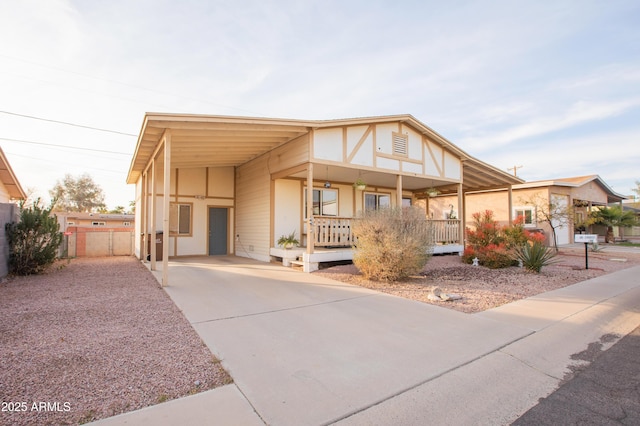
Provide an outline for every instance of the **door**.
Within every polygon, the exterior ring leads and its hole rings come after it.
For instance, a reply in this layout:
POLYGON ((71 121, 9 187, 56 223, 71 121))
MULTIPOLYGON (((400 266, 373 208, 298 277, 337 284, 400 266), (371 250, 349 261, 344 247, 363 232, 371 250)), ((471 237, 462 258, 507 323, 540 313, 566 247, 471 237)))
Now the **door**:
POLYGON ((209 207, 209 255, 226 255, 228 252, 227 246, 228 238, 228 208, 219 208, 209 207))

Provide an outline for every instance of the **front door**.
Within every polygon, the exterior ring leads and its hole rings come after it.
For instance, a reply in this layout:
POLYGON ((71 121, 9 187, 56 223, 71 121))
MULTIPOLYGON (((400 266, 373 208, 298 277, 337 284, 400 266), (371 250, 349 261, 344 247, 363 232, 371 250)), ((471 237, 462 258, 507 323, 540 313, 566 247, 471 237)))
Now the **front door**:
POLYGON ((228 208, 219 208, 209 207, 209 255, 225 255, 229 252, 227 250, 228 234, 228 208))

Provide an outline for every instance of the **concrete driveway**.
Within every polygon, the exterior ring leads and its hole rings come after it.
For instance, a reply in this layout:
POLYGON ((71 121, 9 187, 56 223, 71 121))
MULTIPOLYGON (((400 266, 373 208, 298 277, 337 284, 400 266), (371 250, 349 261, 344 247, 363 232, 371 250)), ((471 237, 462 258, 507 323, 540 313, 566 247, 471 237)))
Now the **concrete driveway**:
POLYGON ((630 268, 473 315, 415 302, 287 269, 281 266, 232 257, 171 259, 167 291, 235 380, 231 385, 99 421, 99 426, 141 425, 325 425, 486 425, 509 424, 558 388, 577 361, 574 356, 606 338, 603 351, 640 325, 640 267, 630 268))
POLYGON ((166 289, 202 338, 231 374, 237 386, 266 424, 291 425, 331 423, 418 386, 459 366, 464 365, 532 333, 530 329, 383 294, 270 264, 232 257, 174 259, 170 263, 170 284, 166 289))

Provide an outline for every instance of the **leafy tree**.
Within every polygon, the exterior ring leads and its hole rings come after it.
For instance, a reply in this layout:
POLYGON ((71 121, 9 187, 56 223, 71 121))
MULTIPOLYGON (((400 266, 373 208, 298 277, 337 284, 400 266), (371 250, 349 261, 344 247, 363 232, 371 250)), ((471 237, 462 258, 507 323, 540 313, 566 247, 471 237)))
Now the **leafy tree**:
POLYGON ((612 207, 603 207, 597 210, 591 211, 591 216, 594 221, 594 223, 603 225, 607 227, 607 232, 605 238, 605 243, 614 242, 613 231, 613 226, 624 227, 636 226, 637 222, 635 215, 632 211, 623 211, 622 206, 614 206, 612 207))
POLYGON ((111 214, 125 214, 125 207, 123 206, 116 206, 116 207, 108 212, 111 214))
POLYGON ((9 246, 9 271, 17 275, 24 275, 39 274, 45 271, 47 267, 53 263, 57 257, 57 251, 63 238, 56 216, 51 214, 54 202, 47 208, 41 208, 39 199, 34 201, 31 207, 25 208, 25 202, 20 202, 20 221, 5 224, 6 235, 9 246))
POLYGON ((86 173, 76 178, 67 173, 62 181, 57 181, 55 186, 49 192, 52 198, 58 201, 55 206, 56 211, 79 212, 91 212, 98 211, 105 208, 104 195, 100 186, 95 183, 89 174, 86 173))

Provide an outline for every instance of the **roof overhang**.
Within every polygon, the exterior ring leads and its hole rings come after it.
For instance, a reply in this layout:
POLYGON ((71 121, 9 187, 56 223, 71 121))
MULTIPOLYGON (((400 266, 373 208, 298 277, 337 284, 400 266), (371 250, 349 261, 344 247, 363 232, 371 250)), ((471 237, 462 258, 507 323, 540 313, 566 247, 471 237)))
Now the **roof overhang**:
POLYGON ((23 200, 27 198, 27 197, 19 182, 12 169, 4 153, 0 147, 0 181, 3 183, 7 190, 11 199, 19 200, 23 200))
MULTIPOLYGON (((409 114, 332 120, 303 120, 245 117, 181 114, 147 113, 145 116, 127 178, 127 183, 135 183, 157 153, 157 147, 166 131, 170 131, 172 144, 171 157, 171 167, 205 167, 238 166, 275 148, 310 132, 314 129, 389 122, 402 122, 439 144, 462 160, 462 179, 464 191, 504 188, 524 181, 471 156, 409 114)), ((457 192, 457 185, 452 185, 443 188, 443 192, 457 192)))
POLYGON ((310 128, 308 123, 302 121, 259 118, 150 113, 145 116, 127 178, 127 183, 135 183, 150 162, 162 137, 166 131, 170 131, 172 144, 171 163, 173 167, 195 167, 238 166, 285 143, 309 132, 310 128))
POLYGON ((598 175, 587 175, 589 176, 584 176, 537 181, 532 182, 528 182, 514 186, 513 189, 517 189, 536 188, 556 186, 558 187, 577 188, 585 185, 590 182, 594 182, 607 194, 607 203, 616 203, 626 199, 628 199, 628 197, 616 192, 598 175))

